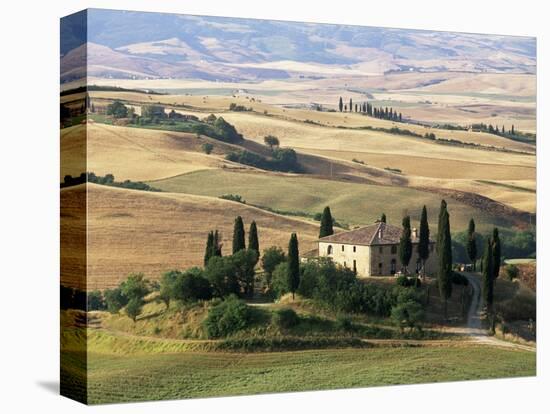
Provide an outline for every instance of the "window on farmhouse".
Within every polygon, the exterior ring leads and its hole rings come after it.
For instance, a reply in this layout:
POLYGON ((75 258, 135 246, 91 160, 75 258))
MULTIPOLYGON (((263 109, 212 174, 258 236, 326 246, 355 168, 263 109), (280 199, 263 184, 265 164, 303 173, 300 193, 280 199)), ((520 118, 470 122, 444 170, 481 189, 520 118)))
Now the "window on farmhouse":
POLYGON ((381 263, 379 263, 378 266, 379 273, 381 276, 382 272, 382 268, 383 264, 381 263))
POLYGON ((343 252, 345 247, 343 244, 341 247, 342 252, 343 252))
POLYGON ((356 246, 353 246, 353 251, 355 254, 356 250, 356 246))
POLYGON ((383 248, 381 245, 379 248, 379 253, 383 253, 383 248))
POLYGON ((327 253, 328 255, 332 255, 333 251, 333 249, 332 245, 329 245, 327 249, 327 253))
POLYGON ((393 259, 392 258, 391 263, 390 273, 393 275, 396 273, 396 261, 397 260, 393 259))
POLYGON ((353 260, 353 271, 356 275, 357 271, 356 260, 353 260))
POLYGON ((396 245, 392 245, 391 248, 391 254, 396 254, 397 252, 397 247, 396 245))

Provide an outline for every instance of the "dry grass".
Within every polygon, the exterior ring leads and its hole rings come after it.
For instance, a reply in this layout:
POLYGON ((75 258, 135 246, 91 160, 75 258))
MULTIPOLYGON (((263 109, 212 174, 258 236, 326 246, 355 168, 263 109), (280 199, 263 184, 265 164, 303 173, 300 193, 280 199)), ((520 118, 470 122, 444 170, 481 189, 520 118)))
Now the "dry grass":
MULTIPOLYGON (((233 222, 236 215, 241 215, 247 228, 253 219, 257 222, 261 250, 274 244, 286 249, 291 232, 299 233, 300 248, 304 251, 314 248, 318 232, 318 226, 299 220, 280 216, 238 203, 212 198, 182 194, 154 193, 121 189, 90 184, 88 188, 88 289, 101 289, 115 286, 131 272, 144 272, 150 279, 157 279, 164 271, 202 265, 207 233, 213 229, 220 229, 222 236, 224 254, 230 253, 233 222)), ((76 203, 74 198, 82 194, 83 187, 72 187, 62 191, 62 200, 66 207, 76 203)), ((61 276, 63 284, 74 285, 79 276, 69 262, 61 276)), ((65 249, 69 258, 78 257, 81 251, 72 252, 72 244, 67 242, 65 249)), ((74 224, 66 220, 67 225, 74 224)))

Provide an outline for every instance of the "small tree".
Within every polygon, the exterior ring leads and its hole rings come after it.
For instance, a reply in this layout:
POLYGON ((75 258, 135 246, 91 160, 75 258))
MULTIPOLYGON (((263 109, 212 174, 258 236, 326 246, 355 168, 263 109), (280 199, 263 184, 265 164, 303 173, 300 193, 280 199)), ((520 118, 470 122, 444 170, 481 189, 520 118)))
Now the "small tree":
POLYGON ((449 215, 447 211, 447 203, 442 199, 439 217, 438 230, 438 241, 437 245, 438 257, 438 284, 440 295, 444 302, 444 318, 447 319, 447 303, 452 293, 452 252, 450 228, 449 215))
POLYGON ((137 317, 141 312, 143 304, 143 299, 136 298, 131 298, 126 306, 125 311, 128 317, 130 317, 133 321, 135 324, 137 317))
POLYGON ((428 259, 430 254, 429 247, 429 239, 430 233, 426 207, 424 204, 421 215, 419 232, 418 249, 418 255, 422 263, 422 271, 425 276, 425 264, 428 259))
POLYGON ((294 300, 296 290, 298 289, 300 282, 299 255, 298 241, 296 233, 292 233, 289 243, 288 254, 288 272, 287 276, 288 280, 288 286, 289 290, 292 294, 294 300))
POLYGON ((341 96, 339 99, 339 111, 342 112, 343 110, 343 101, 341 96))
POLYGON ((265 250, 264 251, 262 257, 262 267, 265 273, 265 280, 268 288, 271 288, 271 284, 273 273, 277 265, 281 263, 285 262, 285 254, 281 248, 276 246, 272 246, 265 250))
POLYGON ((258 261, 258 254, 255 250, 247 249, 242 249, 233 255, 232 259, 236 277, 240 287, 246 296, 253 296, 254 286, 255 266, 258 261))
POLYGON ((168 309, 170 304, 171 299, 175 297, 175 287, 177 279, 182 273, 176 270, 172 271, 166 272, 162 275, 160 283, 159 299, 163 301, 168 309))
POLYGON ((384 213, 383 212, 380 218, 380 222, 385 223, 387 222, 386 214, 384 213))
POLYGON ((469 222, 468 231, 468 236, 466 248, 468 256, 470 260, 473 264, 473 268, 474 272, 476 271, 477 251, 476 235, 475 228, 475 223, 472 217, 469 222))
POLYGON ((249 229, 248 240, 248 248, 251 250, 255 251, 259 259, 260 250, 259 252, 259 241, 258 237, 257 226, 255 221, 252 221, 252 222, 249 229))
POLYGON ((410 223, 410 216, 404 216, 402 223, 402 232, 399 244, 399 255, 400 261, 402 265, 404 273, 407 274, 408 272, 408 265, 410 261, 412 254, 411 228, 410 223))
POLYGON ((491 239, 488 238, 486 244, 485 250, 483 258, 483 296, 485 304, 488 314, 491 314, 492 310, 493 300, 493 277, 494 273, 493 264, 493 253, 491 239))
POLYGON ((501 245, 498 228, 494 228, 491 243, 492 243, 493 263, 493 279, 496 280, 499 276, 501 261, 501 245))
POLYGON ((245 243, 245 234, 243 221, 241 216, 236 216, 234 224, 233 236, 232 253, 234 254, 241 250, 246 248, 245 243))
POLYGON ((212 151, 214 147, 213 144, 209 143, 205 143, 203 144, 202 145, 202 149, 206 154, 210 154, 212 151))
POLYGON ((280 144, 279 140, 276 136, 270 135, 268 135, 264 137, 264 143, 269 146, 272 151, 273 149, 273 147, 278 147, 280 144))
POLYGON ((349 112, 352 112, 353 108, 353 105, 352 100, 350 97, 349 104, 349 112))
POLYGON ((333 220, 329 206, 326 206, 323 211, 321 218, 320 227, 319 238, 325 237, 334 234, 333 225, 333 220))
POLYGON ((210 230, 207 237, 207 241, 205 249, 204 259, 203 261, 205 267, 208 263, 208 262, 213 255, 214 247, 214 232, 210 230))

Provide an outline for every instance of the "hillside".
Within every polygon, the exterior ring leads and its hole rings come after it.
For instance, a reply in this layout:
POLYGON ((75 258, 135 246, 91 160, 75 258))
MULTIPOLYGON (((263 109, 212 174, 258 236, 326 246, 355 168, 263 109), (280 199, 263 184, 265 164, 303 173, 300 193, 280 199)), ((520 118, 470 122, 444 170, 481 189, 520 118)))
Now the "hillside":
MULTIPOLYGON (((281 216, 238 203, 214 198, 183 194, 145 192, 88 184, 88 289, 102 289, 115 286, 131 272, 142 272, 152 279, 157 279, 164 271, 202 265, 207 233, 211 228, 220 230, 224 244, 223 253, 227 255, 230 251, 233 222, 236 215, 242 215, 247 230, 252 219, 257 222, 261 250, 274 244, 286 249, 291 232, 298 232, 301 250, 311 250, 318 235, 318 226, 301 220, 281 216)), ((61 190, 63 205, 70 206, 83 190, 81 186, 61 190)), ((70 270, 62 275, 62 283, 72 285, 76 281, 70 270)), ((67 252, 71 252, 69 242, 67 252)))

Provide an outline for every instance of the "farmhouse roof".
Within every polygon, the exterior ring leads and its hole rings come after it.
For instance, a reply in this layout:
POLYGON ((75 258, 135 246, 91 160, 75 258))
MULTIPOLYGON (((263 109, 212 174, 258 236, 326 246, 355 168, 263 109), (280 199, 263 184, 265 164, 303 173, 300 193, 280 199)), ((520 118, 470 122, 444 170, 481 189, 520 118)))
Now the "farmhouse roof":
MULTIPOLYGON (((402 233, 402 228, 381 222, 378 222, 371 225, 345 232, 338 233, 318 239, 321 242, 358 245, 389 245, 398 244, 402 233)), ((412 243, 418 243, 418 238, 415 231, 412 231, 411 237, 412 243)))

